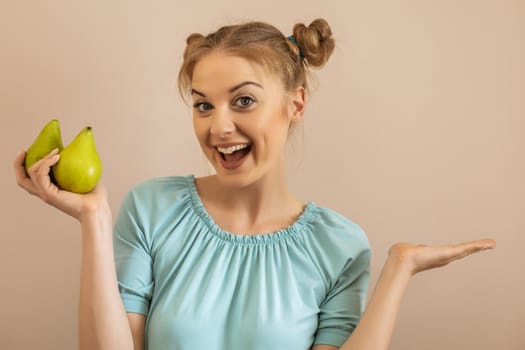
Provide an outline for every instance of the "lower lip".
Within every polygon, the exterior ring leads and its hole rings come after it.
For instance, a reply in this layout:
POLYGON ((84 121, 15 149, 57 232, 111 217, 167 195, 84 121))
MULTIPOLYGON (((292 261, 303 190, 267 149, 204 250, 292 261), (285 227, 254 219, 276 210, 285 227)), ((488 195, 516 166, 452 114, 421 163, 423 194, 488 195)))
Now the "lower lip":
POLYGON ((239 168, 244 162, 248 157, 248 156, 251 152, 251 149, 244 157, 236 161, 227 161, 223 159, 219 151, 219 154, 218 156, 223 168, 230 170, 233 170, 239 168))

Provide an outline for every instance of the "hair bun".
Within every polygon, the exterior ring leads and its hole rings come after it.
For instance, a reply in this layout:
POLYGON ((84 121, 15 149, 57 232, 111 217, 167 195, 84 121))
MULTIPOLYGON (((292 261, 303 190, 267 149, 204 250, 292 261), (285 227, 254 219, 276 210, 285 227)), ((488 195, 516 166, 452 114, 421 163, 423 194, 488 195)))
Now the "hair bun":
POLYGON ((183 58, 185 59, 187 58, 189 53, 193 50, 193 47, 198 45, 204 38, 203 34, 198 33, 194 33, 192 34, 191 34, 187 37, 186 42, 187 45, 185 49, 183 54, 183 58))
POLYGON ((293 35, 307 64, 314 67, 321 67, 326 63, 333 52, 335 47, 335 43, 330 26, 326 20, 320 18, 313 21, 308 27, 301 23, 295 24, 293 28, 293 35))

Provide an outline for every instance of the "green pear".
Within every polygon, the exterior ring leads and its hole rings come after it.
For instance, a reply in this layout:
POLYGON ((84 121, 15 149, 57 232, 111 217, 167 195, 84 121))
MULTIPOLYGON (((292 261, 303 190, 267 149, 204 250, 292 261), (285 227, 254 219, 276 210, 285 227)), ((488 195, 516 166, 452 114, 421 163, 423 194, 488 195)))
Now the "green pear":
POLYGON ((26 155, 24 162, 24 166, 26 171, 35 163, 50 153, 53 149, 57 148, 61 151, 63 148, 60 128, 58 120, 54 119, 46 124, 32 144, 28 149, 26 155))
POLYGON ((54 165, 52 171, 58 187, 64 190, 77 193, 86 193, 95 188, 102 174, 102 167, 100 159, 96 149, 92 128, 88 125, 75 137, 73 141, 60 152, 60 158, 57 164, 54 165))

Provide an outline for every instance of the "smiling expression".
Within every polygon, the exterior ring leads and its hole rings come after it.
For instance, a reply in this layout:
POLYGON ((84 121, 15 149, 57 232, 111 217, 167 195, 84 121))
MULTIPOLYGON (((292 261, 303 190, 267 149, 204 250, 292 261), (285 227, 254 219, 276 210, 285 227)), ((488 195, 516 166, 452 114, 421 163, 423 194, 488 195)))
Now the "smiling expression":
POLYGON ((199 60, 194 69, 192 79, 193 122, 195 132, 204 153, 216 170, 218 177, 226 181, 242 175, 249 182, 255 181, 266 175, 281 172, 284 165, 284 149, 290 125, 301 117, 303 112, 295 112, 289 94, 285 92, 279 77, 269 73, 264 67, 246 59, 219 51, 210 53, 199 60), (242 160, 226 162, 227 156, 223 155, 234 152, 238 156, 246 153, 242 160), (235 151, 243 147, 243 151, 235 151))

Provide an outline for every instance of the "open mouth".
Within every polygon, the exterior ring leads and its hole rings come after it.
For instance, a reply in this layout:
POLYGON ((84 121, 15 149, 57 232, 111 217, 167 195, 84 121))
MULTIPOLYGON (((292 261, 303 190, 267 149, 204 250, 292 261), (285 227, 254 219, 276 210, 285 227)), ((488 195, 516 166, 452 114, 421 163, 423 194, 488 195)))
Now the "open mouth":
POLYGON ((241 165, 243 161, 250 152, 251 150, 251 145, 237 145, 232 147, 226 148, 217 147, 217 150, 222 158, 222 162, 223 166, 230 169, 235 168, 241 165))

